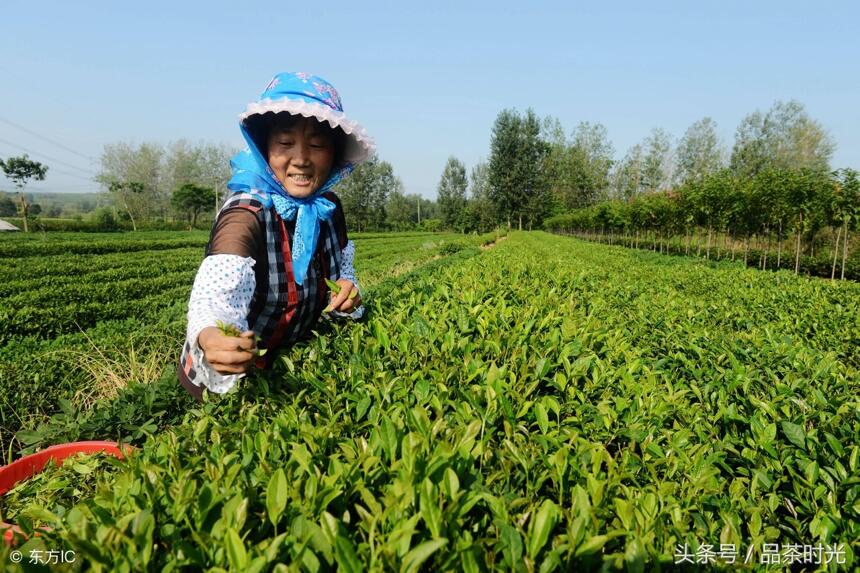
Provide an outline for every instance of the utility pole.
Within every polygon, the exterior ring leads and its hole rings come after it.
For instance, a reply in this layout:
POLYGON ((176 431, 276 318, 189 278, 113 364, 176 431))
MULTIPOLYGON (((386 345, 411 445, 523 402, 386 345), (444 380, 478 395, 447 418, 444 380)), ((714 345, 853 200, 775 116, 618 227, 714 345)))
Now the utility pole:
POLYGON ((417 208, 418 224, 420 225, 421 220, 420 207, 421 199, 420 194, 417 198, 417 208))

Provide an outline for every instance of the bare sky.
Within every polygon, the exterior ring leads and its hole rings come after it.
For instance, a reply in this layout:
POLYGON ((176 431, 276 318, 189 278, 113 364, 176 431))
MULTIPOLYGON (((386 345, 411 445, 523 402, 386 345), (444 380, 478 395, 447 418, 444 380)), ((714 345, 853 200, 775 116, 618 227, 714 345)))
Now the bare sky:
MULTIPOLYGON (((0 158, 25 152, 50 166, 48 178, 30 189, 76 192, 99 189, 91 180, 104 144, 119 141, 167 143, 180 138, 241 146, 237 116, 277 71, 306 71, 325 77, 339 89, 348 115, 360 121, 377 141, 380 157, 393 165, 408 191, 432 197, 448 155, 457 156, 469 167, 488 155, 492 124, 500 109, 532 107, 539 116, 557 116, 568 132, 581 120, 605 124, 619 158, 657 126, 679 138, 690 124, 705 116, 713 117, 728 148, 741 117, 757 109, 765 111, 777 100, 797 99, 830 132, 837 146, 832 166, 860 168, 860 36, 856 32, 860 6, 857 2, 612 2, 436 2, 430 3, 326 2, 284 3, 277 10, 272 2, 75 2, 10 0, 4 3, 0 34, 0 158)), ((11 183, 0 179, 0 189, 11 189, 11 183)))

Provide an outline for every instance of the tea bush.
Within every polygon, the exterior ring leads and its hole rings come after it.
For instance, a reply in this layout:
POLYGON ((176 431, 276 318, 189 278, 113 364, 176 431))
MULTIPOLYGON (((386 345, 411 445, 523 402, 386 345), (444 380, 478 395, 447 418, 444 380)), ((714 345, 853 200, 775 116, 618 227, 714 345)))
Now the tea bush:
POLYGON ((177 422, 134 434, 131 427, 119 432, 142 447, 109 482, 61 516, 40 515, 54 530, 27 543, 77 551, 76 567, 97 570, 289 570, 391 570, 537 571, 674 569, 679 544, 696 551, 707 545, 733 544, 741 562, 752 547, 752 569, 759 569, 764 543, 839 546, 844 563, 820 566, 825 570, 854 567, 860 543, 860 353, 860 285, 807 279, 783 272, 771 273, 592 244, 542 233, 517 233, 482 254, 472 247, 369 289, 369 318, 359 323, 326 323, 326 331, 286 353, 273 371, 244 378, 235 391, 167 416, 177 422))
MULTIPOLYGON (((56 439, 55 428, 43 434, 34 430, 52 414, 65 416, 61 400, 74 400, 76 395, 97 395, 97 384, 119 384, 118 390, 134 380, 126 380, 129 370, 148 370, 155 356, 165 365, 175 362, 184 337, 186 307, 195 273, 204 255, 209 233, 140 232, 110 236, 67 233, 0 236, 0 272, 11 279, 0 285, 0 464, 41 444, 43 439, 56 439), (102 376, 107 381, 95 382, 93 368, 102 376), (11 435, 20 430, 21 439, 15 441, 11 435), (92 368, 82 367, 86 361, 92 368)), ((363 290, 387 278, 409 272, 440 256, 436 242, 428 249, 421 248, 428 236, 441 240, 460 237, 454 234, 405 233, 401 234, 359 234, 354 237, 357 245, 356 265, 363 290)))

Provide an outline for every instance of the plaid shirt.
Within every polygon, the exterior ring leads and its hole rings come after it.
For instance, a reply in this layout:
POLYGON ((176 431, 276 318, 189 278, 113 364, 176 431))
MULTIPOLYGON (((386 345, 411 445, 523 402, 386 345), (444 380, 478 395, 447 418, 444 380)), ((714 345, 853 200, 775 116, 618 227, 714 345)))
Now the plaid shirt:
MULTIPOLYGON (((261 346, 270 350, 255 362, 256 368, 269 369, 279 351, 290 346, 308 334, 317 322, 328 300, 328 288, 324 279, 337 280, 341 273, 341 250, 347 245, 347 232, 342 208, 336 195, 330 192, 323 195, 337 206, 332 221, 321 221, 317 250, 308 269, 306 281, 301 286, 295 283, 292 268, 291 245, 295 222, 284 222, 264 195, 253 192, 236 193, 229 197, 220 210, 219 215, 229 209, 240 208, 252 211, 257 217, 266 238, 266 261, 268 277, 267 283, 257 282, 248 317, 248 328, 261 338, 261 346)), ((179 362, 178 375, 181 383, 195 396, 202 394, 202 387, 193 383, 197 375, 190 352, 190 342, 186 340, 179 362)), ((207 244, 207 257, 210 250, 207 244)))

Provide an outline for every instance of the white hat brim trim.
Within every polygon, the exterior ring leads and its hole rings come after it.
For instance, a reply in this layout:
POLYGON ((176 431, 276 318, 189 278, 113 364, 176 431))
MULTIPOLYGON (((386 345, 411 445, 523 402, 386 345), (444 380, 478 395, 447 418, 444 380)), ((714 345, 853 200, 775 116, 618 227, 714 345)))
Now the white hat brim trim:
POLYGON ((305 117, 314 117, 319 120, 328 122, 333 128, 340 127, 347 135, 347 142, 344 157, 345 161, 353 163, 359 163, 367 160, 372 156, 376 148, 375 142, 358 122, 348 119, 344 113, 332 109, 325 105, 296 100, 283 99, 277 100, 265 99, 258 102, 248 104, 246 111, 238 116, 241 121, 252 115, 270 112, 277 113, 284 112, 305 117))

